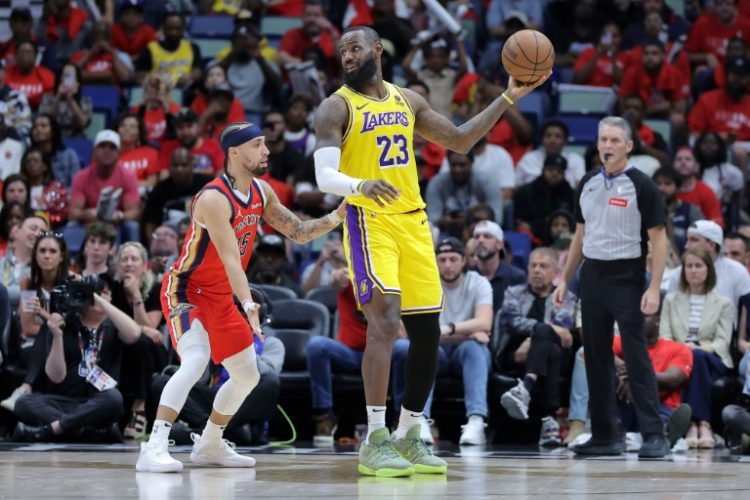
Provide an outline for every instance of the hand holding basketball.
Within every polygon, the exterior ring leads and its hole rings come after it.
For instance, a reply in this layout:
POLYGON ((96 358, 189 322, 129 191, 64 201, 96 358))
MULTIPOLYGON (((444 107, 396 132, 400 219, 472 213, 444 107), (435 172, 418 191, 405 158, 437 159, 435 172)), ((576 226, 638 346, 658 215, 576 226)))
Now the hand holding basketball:
POLYGON ((543 34, 535 30, 526 30, 517 31, 505 42, 502 52, 502 64, 510 76, 508 87, 510 99, 517 99, 524 96, 543 83, 552 73, 555 55, 554 49, 548 38, 543 34))

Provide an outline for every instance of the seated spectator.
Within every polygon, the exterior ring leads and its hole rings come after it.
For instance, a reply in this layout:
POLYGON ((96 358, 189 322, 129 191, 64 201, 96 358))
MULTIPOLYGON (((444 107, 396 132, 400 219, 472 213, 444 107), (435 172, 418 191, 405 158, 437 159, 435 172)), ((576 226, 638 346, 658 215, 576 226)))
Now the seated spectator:
POLYGON ((413 25, 406 19, 397 15, 396 2, 391 0, 379 0, 373 2, 371 12, 372 22, 371 26, 378 34, 382 40, 386 40, 391 41, 395 49, 394 60, 394 64, 400 64, 407 53, 411 45, 411 41, 415 33, 413 25))
POLYGON ((80 81, 87 84, 110 84, 119 86, 131 80, 134 74, 132 61, 128 54, 115 48, 111 42, 113 34, 111 24, 103 19, 95 23, 89 37, 89 48, 75 52, 70 60, 81 72, 80 81))
POLYGON ((37 43, 37 39, 33 32, 33 18, 30 8, 23 6, 19 6, 12 9, 8 20, 11 33, 11 37, 0 44, 0 59, 7 65, 15 65, 15 56, 17 44, 23 40, 30 39, 37 43))
POLYGON ((632 130, 636 132, 633 136, 633 148, 631 152, 631 157, 644 155, 654 158, 663 167, 669 165, 670 160, 667 143, 662 135, 651 128, 645 121, 646 104, 642 97, 638 94, 633 94, 625 97, 622 101, 622 117, 626 119, 631 126, 632 130))
POLYGON ((331 235, 319 255, 315 262, 307 266, 302 273, 301 282, 302 290, 306 293, 313 289, 332 285, 332 277, 336 270, 346 267, 347 263, 339 233, 330 233, 331 235))
POLYGON ((144 0, 124 0, 120 5, 120 10, 117 22, 112 27, 112 44, 115 49, 127 53, 134 61, 144 51, 150 42, 156 41, 156 30, 144 21, 143 8, 144 10, 144 0))
POLYGON ((284 269, 287 267, 288 261, 285 242, 282 236, 275 234, 266 234, 259 239, 256 245, 247 273, 249 281, 255 284, 267 284, 279 286, 290 289, 301 299, 304 295, 303 291, 287 273, 284 269))
POLYGON ((638 21, 630 23, 623 32, 623 43, 626 48, 633 47, 641 43, 646 39, 653 38, 663 33, 670 41, 678 40, 682 35, 686 35, 689 27, 688 23, 678 15, 675 12, 664 0, 654 0, 646 2, 642 2, 642 12, 645 19, 645 23, 638 21), (649 30, 649 22, 652 17, 656 19, 650 23, 658 25, 658 30, 649 30))
MULTIPOLYGON (((236 445, 247 446, 251 445, 256 446, 268 444, 267 426, 275 414, 280 388, 280 377, 285 355, 284 344, 277 338, 268 335, 262 340, 255 336, 254 346, 260 379, 258 383, 228 423, 225 430, 225 437, 236 445), (249 424, 249 437, 247 430, 249 424)), ((204 428, 212 410, 214 399, 220 387, 228 378, 228 373, 223 366, 210 363, 204 375, 193 387, 171 431, 171 436, 181 445, 193 443, 189 435, 191 430, 198 432, 204 428)), ((151 397, 158 401, 170 376, 162 374, 155 376, 151 385, 151 397)), ((261 324, 265 324, 268 320, 261 316, 261 324)), ((262 303, 254 295, 255 303, 262 303)))
MULTIPOLYGON (((473 172, 476 172, 493 181, 496 189, 502 193, 503 200, 507 202, 512 199, 515 188, 515 174, 513 160, 509 153, 503 148, 497 145, 488 143, 489 133, 476 143, 473 149, 474 157, 472 168, 473 172)), ((446 157, 441 166, 441 171, 445 172, 449 170, 449 164, 446 157)))
POLYGON ((19 91, 8 85, 6 81, 6 70, 3 62, 0 62, 0 116, 2 116, 8 128, 8 131, 16 138, 24 140, 28 137, 31 126, 31 119, 32 113, 25 93, 19 91))
POLYGON ((552 247, 559 239, 570 238, 575 231, 575 227, 573 215, 569 210, 555 210, 546 218, 545 227, 541 242, 543 246, 552 247))
POLYGON ((621 50, 622 35, 619 27, 614 21, 604 25, 596 47, 586 49, 578 55, 574 66, 573 83, 583 85, 606 87, 611 87, 620 83, 625 68, 629 62, 630 56, 628 52, 621 50))
POLYGON ((285 125, 284 140, 306 157, 312 155, 315 145, 315 136, 308 123, 308 118, 314 108, 314 101, 306 94, 298 94, 291 95, 287 103, 287 108, 284 116, 285 120, 285 125))
POLYGON ((30 274, 30 268, 36 241, 41 232, 48 230, 47 221, 39 214, 30 212, 21 223, 14 241, 13 251, 8 253, 0 261, 0 268, 1 272, 0 280, 7 290, 12 309, 17 309, 20 302, 20 286, 24 278, 30 274))
POLYGON ((657 39, 666 44, 665 47, 666 60, 676 66, 681 72, 684 78, 690 81, 692 75, 690 61, 686 52, 682 50, 683 45, 682 38, 670 37, 665 39, 664 24, 662 16, 655 12, 647 13, 641 25, 641 32, 643 36, 634 44, 630 44, 627 40, 624 42, 626 46, 631 48, 628 54, 630 61, 638 61, 642 59, 643 44, 645 40, 657 39))
POLYGON ((26 209, 30 209, 29 185, 27 180, 19 173, 9 175, 3 180, 2 191, 2 199, 4 203, 14 202, 20 204, 26 209))
MULTIPOLYGON (((444 308, 440 315, 440 339, 437 375, 453 375, 462 377, 464 392, 464 401, 468 423, 463 425, 459 445, 485 445, 485 422, 489 415, 487 401, 487 384, 491 362, 491 355, 488 347, 492 328, 492 288, 487 279, 474 271, 464 271, 466 260, 463 246, 457 238, 449 237, 436 245, 436 257, 444 294, 444 308)), ((410 342, 405 339, 398 339, 394 345, 392 358, 393 370, 393 392, 394 406, 406 411, 401 405, 405 387, 406 363, 410 342)), ((432 391, 423 410, 424 419, 429 420, 432 414, 432 391)))
POLYGON ((148 145, 146 125, 138 114, 131 112, 120 114, 112 128, 117 131, 121 141, 120 158, 117 166, 133 173, 139 181, 139 191, 144 193, 155 186, 160 172, 159 151, 148 145))
POLYGON ((143 212, 142 220, 145 226, 144 230, 148 241, 157 226, 170 222, 175 223, 182 219, 188 213, 192 197, 206 184, 212 180, 212 176, 194 173, 194 159, 187 148, 179 147, 172 152, 168 177, 158 182, 151 192, 143 212))
POLYGON ((486 221, 494 221, 495 217, 492 207, 485 203, 479 203, 473 207, 469 212, 464 230, 460 239, 467 242, 467 257, 471 257, 476 248, 472 247, 470 253, 469 248, 469 241, 473 239, 473 233, 476 226, 479 222, 486 221))
POLYGON ((366 343, 367 322, 362 312, 358 310, 347 268, 342 266, 331 274, 331 286, 337 290, 337 310, 339 314, 339 322, 335 340, 324 336, 316 336, 311 338, 307 346, 307 365, 309 370, 312 400, 312 418, 315 424, 313 442, 317 445, 332 444, 336 425, 336 418, 333 408, 332 379, 333 373, 360 373, 363 354, 366 343))
POLYGON ((673 128, 673 136, 682 137, 685 126, 685 116, 687 108, 686 100, 690 95, 690 82, 674 64, 667 61, 664 46, 659 40, 650 40, 645 42, 642 47, 642 56, 640 60, 631 61, 631 66, 625 71, 619 91, 621 98, 634 94, 639 94, 646 104, 646 117, 653 118, 669 119, 673 128))
POLYGON ((193 83, 201 80, 201 74, 202 56, 199 48, 196 44, 189 41, 185 36, 186 20, 180 12, 167 12, 162 21, 161 31, 164 38, 149 42, 135 62, 138 81, 143 83, 147 73, 155 72, 164 76, 171 87, 185 89, 193 83))
POLYGON ((744 183, 742 172, 734 165, 728 162, 727 150, 725 142, 718 133, 709 131, 701 134, 695 143, 694 147, 696 160, 700 169, 701 180, 712 189, 722 204, 726 205, 742 190, 744 183))
POLYGON ((233 32, 231 40, 231 51, 220 63, 226 74, 226 81, 234 91, 235 99, 241 103, 242 109, 255 113, 262 113, 270 111, 272 103, 278 95, 282 84, 280 72, 274 63, 267 60, 260 48, 259 36, 251 30, 244 26, 240 26, 233 32))
POLYGON ((423 82, 428 86, 433 109, 449 119, 454 115, 451 106, 455 86, 467 70, 467 57, 463 44, 452 36, 445 38, 441 35, 437 34, 421 41, 419 44, 415 45, 405 57, 402 64, 406 76, 411 80, 418 80, 423 82), (451 45, 455 46, 458 56, 458 69, 450 68, 450 59, 451 45), (418 67, 414 60, 418 52, 422 53, 423 66, 418 67))
POLYGON ((211 104, 209 101, 211 92, 215 89, 227 84, 227 80, 225 69, 221 66, 215 63, 207 68, 201 91, 193 100, 190 105, 190 109, 194 111, 199 117, 202 130, 207 133, 209 137, 217 138, 226 123, 245 121, 245 113, 241 103, 233 94, 228 113, 219 104, 220 100, 213 100, 211 104), (217 115, 221 115, 217 120, 217 115), (219 128, 218 124, 222 124, 219 128))
POLYGON ((13 441, 45 441, 66 440, 118 442, 122 439, 116 422, 123 410, 122 394, 114 386, 120 376, 120 362, 124 345, 137 341, 141 334, 139 326, 129 317, 110 303, 110 278, 105 274, 99 278, 104 282, 101 296, 95 293, 95 305, 67 315, 53 313, 40 331, 38 340, 39 350, 35 353, 40 360, 37 372, 33 378, 34 393, 20 397, 15 406, 15 412, 20 421, 14 432, 13 441), (87 377, 97 369, 102 371, 91 384, 87 377))
POLYGON ((684 48, 689 54, 691 65, 696 66, 707 66, 710 70, 723 63, 727 42, 730 38, 741 35, 747 45, 750 45, 750 20, 744 18, 738 14, 736 0, 717 0, 714 9, 703 13, 694 21, 684 48))
POLYGON ((82 230, 81 224, 87 224, 96 220, 110 222, 120 227, 122 241, 136 241, 139 237, 138 223, 141 213, 137 179, 133 174, 118 166, 120 143, 119 135, 111 130, 102 130, 96 135, 92 164, 77 174, 73 182, 69 214, 73 227, 69 224, 65 231, 74 230, 76 226, 82 230), (108 199, 101 199, 102 191, 106 187, 110 187, 108 199))
MULTIPOLYGON (((704 248, 712 258, 714 272, 716 276, 716 282, 712 289, 716 294, 728 298, 731 304, 736 308, 742 296, 750 293, 750 276, 744 266, 733 260, 723 257, 720 252, 723 241, 723 231, 717 224, 710 221, 700 220, 691 225, 688 230, 688 239, 685 247, 687 251, 692 248, 704 248)), ((679 289, 680 277, 683 272, 681 268, 672 278, 669 284, 669 291, 674 292, 679 289)))
POLYGON ((130 110, 142 118, 147 128, 147 141, 153 145, 168 138, 167 132, 172 123, 174 117, 181 109, 180 103, 171 102, 171 87, 166 79, 154 72, 147 74, 143 81, 143 102, 139 105, 134 105, 130 110))
MULTIPOLYGON (((335 208, 340 203, 341 198, 330 193, 323 193, 317 186, 317 182, 314 167, 314 157, 308 156, 300 163, 301 167, 296 169, 292 178, 293 192, 293 197, 292 199, 294 206, 307 215, 313 217, 317 217, 335 208)), ((282 183, 271 177, 269 171, 263 176, 264 180, 270 180, 280 184, 282 183)), ((302 155, 295 149, 293 149, 296 153, 302 155)), ((283 202, 283 197, 279 200, 283 202)))
POLYGON ((5 116, 0 112, 0 157, 4 159, 0 164, 0 179, 6 179, 9 175, 14 174, 19 172, 21 163, 21 158, 24 151, 24 144, 21 142, 8 136, 5 116))
POLYGON ((68 209, 68 192, 64 185, 53 178, 51 169, 45 161, 43 150, 33 145, 24 153, 21 163, 21 175, 25 177, 29 185, 29 190, 30 205, 32 209, 45 212, 48 218, 50 227, 57 228, 67 223, 68 209))
POLYGON ((527 152, 518 163, 516 173, 516 187, 520 188, 538 178, 542 174, 544 159, 550 155, 561 155, 567 160, 567 167, 565 171, 565 178, 574 190, 586 172, 583 158, 577 153, 564 151, 569 137, 569 129, 564 122, 552 119, 545 122, 541 130, 541 146, 535 150, 527 152))
POLYGON ((122 435, 127 439, 139 439, 145 435, 147 425, 145 406, 149 393, 152 375, 162 370, 166 364, 167 352, 162 333, 158 328, 163 319, 160 300, 161 283, 156 281, 154 275, 148 268, 149 263, 146 249, 138 242, 125 242, 118 249, 116 259, 116 274, 112 289, 112 304, 135 321, 141 329, 141 335, 137 341, 123 349, 122 355, 120 391, 127 400, 132 398, 131 417, 122 435))
POLYGON ((4 203, 0 212, 0 257, 4 257, 10 250, 11 254, 13 250, 13 242, 12 233, 17 231, 26 214, 26 209, 20 204, 12 201, 4 203))
POLYGON ((684 250, 687 239, 688 228, 697 221, 704 219, 704 215, 696 205, 679 199, 678 194, 683 182, 679 173, 671 167, 662 167, 653 174, 652 178, 663 198, 667 215, 667 234, 680 256, 684 250))
POLYGON ((502 307, 506 289, 510 286, 526 283, 526 275, 524 271, 512 265, 506 258, 504 247, 504 233, 498 224, 491 220, 478 222, 473 231, 473 239, 476 243, 474 254, 476 258, 476 271, 489 280, 493 290, 493 317, 502 307))
POLYGON ((679 291, 670 293, 665 298, 661 317, 660 336, 685 344, 693 351, 693 368, 685 393, 685 402, 691 406, 693 423, 687 433, 686 439, 689 448, 714 448, 715 442, 710 424, 711 416, 711 396, 713 382, 734 366, 729 350, 732 334, 732 325, 736 315, 735 309, 730 299, 714 291, 718 279, 712 256, 708 251, 700 247, 687 249, 683 257, 679 291))
POLYGON ((150 242, 149 252, 151 256, 151 270, 156 277, 157 283, 161 283, 161 279, 165 271, 171 268, 171 266, 176 260, 179 254, 179 248, 177 245, 178 239, 178 235, 176 231, 172 226, 166 225, 161 225, 154 230, 150 237, 151 243, 150 242))
POLYGON ((262 124, 262 128, 264 132, 266 146, 269 150, 268 162, 268 172, 271 177, 279 181, 291 184, 294 172, 304 163, 304 156, 296 149, 284 140, 285 130, 285 124, 283 114, 277 111, 272 111, 266 114, 262 124))
POLYGON ((506 366, 525 365, 523 380, 502 395, 501 404, 513 419, 528 420, 530 400, 538 398, 542 416, 542 425, 539 442, 540 446, 559 446, 561 442, 559 425, 554 416, 560 405, 561 394, 559 384, 561 364, 573 342, 571 331, 575 325, 575 296, 568 291, 561 307, 553 306, 552 297, 555 288, 553 283, 558 271, 558 256, 553 249, 539 247, 530 254, 528 269, 528 284, 512 286, 506 290, 501 316, 501 324, 511 341, 506 351, 510 359, 502 360, 506 366))
POLYGON ((722 256, 734 260, 742 265, 750 271, 750 239, 740 233, 736 232, 734 233, 730 233, 725 236, 722 248, 722 256))
POLYGON ((750 82, 750 59, 746 58, 729 59, 725 64, 726 78, 726 87, 708 91, 700 96, 688 115, 688 125, 691 133, 694 137, 703 132, 711 131, 719 133, 729 145, 736 141, 750 141, 750 93, 748 89, 750 82))
POLYGON ((62 63, 69 61, 73 54, 82 47, 91 27, 92 21, 85 10, 73 5, 72 0, 56 0, 45 2, 41 17, 37 21, 33 32, 42 40, 45 46, 43 65, 57 72, 62 63))
POLYGON ((35 117, 31 131, 31 145, 39 148, 44 152, 46 164, 50 166, 54 179, 61 182, 67 188, 71 188, 74 177, 81 169, 80 158, 72 148, 66 147, 63 142, 61 130, 56 120, 52 115, 40 114, 35 117))
POLYGON ((688 147, 682 147, 677 152, 674 159, 674 168, 682 178, 682 182, 676 197, 682 201, 690 203, 698 207, 701 211, 705 218, 716 223, 723 228, 724 222, 719 201, 714 191, 699 178, 700 167, 692 150, 688 147))
POLYGON ((555 65, 559 67, 572 67, 580 53, 590 47, 594 47, 599 38, 599 28, 604 22, 614 19, 612 4, 600 0, 566 1, 551 2, 546 9, 545 20, 550 19, 545 29, 556 51, 555 65))
POLYGON ((77 272, 84 277, 91 275, 109 274, 114 278, 114 267, 110 265, 110 260, 114 257, 116 246, 116 240, 117 236, 115 227, 107 222, 95 221, 87 226, 85 236, 79 253, 76 260, 77 272))
POLYGON ((164 142, 160 149, 161 179, 166 178, 172 154, 175 149, 183 147, 189 150, 194 159, 193 167, 196 174, 203 174, 214 176, 224 167, 224 154, 217 139, 203 137, 198 116, 191 110, 183 108, 174 118, 174 124, 176 139, 164 142))
POLYGON ((492 208, 498 220, 501 220, 503 211, 503 200, 500 192, 491 178, 480 174, 472 170, 474 156, 472 151, 465 155, 450 151, 448 157, 450 167, 449 172, 440 173, 436 175, 429 181, 426 196, 428 220, 434 225, 438 226, 444 234, 460 237, 469 211, 473 206, 480 202, 488 203, 492 208))
MULTIPOLYGON (((737 59, 747 59, 750 55, 750 51, 746 46, 744 41, 741 36, 728 39, 725 56, 727 61, 731 61, 737 59)), ((718 65, 714 68, 713 75, 713 82, 708 83, 709 87, 713 83, 716 88, 725 88, 727 81, 725 67, 726 67, 726 63, 723 65, 718 65)))
MULTIPOLYGON (((202 122, 203 131, 204 137, 218 140, 225 127, 230 123, 237 120, 230 119, 229 115, 232 110, 232 105, 235 100, 234 93, 231 87, 226 83, 222 83, 216 85, 208 91, 207 98, 207 107, 205 116, 208 120, 202 122)), ((245 121, 243 112, 242 117, 239 121, 245 121)))
POLYGON ((512 33, 507 26, 509 19, 515 19, 522 23, 524 28, 533 29, 539 29, 542 25, 542 7, 538 2, 528 1, 515 2, 511 4, 501 0, 490 0, 486 13, 486 27, 492 38, 499 40, 506 40, 512 33))
POLYGON ((54 90, 55 78, 54 73, 45 67, 36 65, 38 53, 38 47, 33 41, 27 39, 19 42, 16 46, 16 64, 5 68, 5 83, 13 89, 25 95, 33 112, 37 111, 44 95, 54 90))
POLYGON ((331 70, 336 67, 337 47, 340 34, 337 28, 327 19, 324 7, 320 0, 304 0, 304 10, 302 16, 303 26, 289 30, 284 34, 280 42, 278 58, 280 64, 284 66, 288 64, 299 63, 306 49, 311 46, 317 46, 322 50, 326 58, 327 64, 331 70))
POLYGON ((556 210, 565 210, 573 212, 575 193, 573 189, 565 180, 565 171, 567 167, 567 161, 562 155, 548 155, 544 161, 542 173, 537 179, 519 188, 513 198, 515 219, 514 224, 519 232, 529 233, 533 241, 540 242, 543 235, 545 220, 550 213, 556 210))

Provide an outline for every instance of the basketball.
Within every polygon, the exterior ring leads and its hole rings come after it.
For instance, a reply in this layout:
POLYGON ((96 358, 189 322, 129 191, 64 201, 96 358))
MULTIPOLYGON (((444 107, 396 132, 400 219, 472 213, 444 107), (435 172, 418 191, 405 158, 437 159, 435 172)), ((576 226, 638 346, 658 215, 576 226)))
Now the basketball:
POLYGON ((502 63, 507 72, 519 83, 528 83, 533 82, 547 73, 553 66, 555 57, 554 48, 549 39, 540 31, 525 29, 515 33, 505 42, 502 52, 502 63))

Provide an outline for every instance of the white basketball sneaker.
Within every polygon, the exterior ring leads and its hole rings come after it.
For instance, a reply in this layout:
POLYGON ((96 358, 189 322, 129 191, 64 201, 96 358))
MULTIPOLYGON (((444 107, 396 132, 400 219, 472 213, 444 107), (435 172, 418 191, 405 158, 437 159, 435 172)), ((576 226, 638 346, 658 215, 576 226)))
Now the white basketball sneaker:
POLYGON ((218 439, 204 440, 198 433, 191 433, 191 438, 194 443, 190 457, 191 461, 197 464, 207 466, 215 466, 241 468, 254 467, 256 462, 255 458, 240 455, 235 450, 235 444, 223 439, 218 439))
POLYGON ((162 442, 147 442, 141 443, 141 449, 138 460, 136 464, 136 470, 140 472, 155 472, 160 473, 177 472, 181 472, 183 468, 183 463, 171 457, 167 447, 175 442, 166 440, 162 442))

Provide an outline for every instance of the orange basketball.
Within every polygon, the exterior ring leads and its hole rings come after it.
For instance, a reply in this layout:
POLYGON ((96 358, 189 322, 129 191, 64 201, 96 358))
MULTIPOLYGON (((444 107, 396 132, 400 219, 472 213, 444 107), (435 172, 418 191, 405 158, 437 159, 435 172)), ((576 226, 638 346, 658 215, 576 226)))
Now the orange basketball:
POLYGON ((502 63, 507 72, 517 81, 521 83, 533 82, 547 73, 554 65, 555 54, 553 46, 549 39, 542 33, 535 30, 525 29, 515 33, 505 42, 502 52, 502 63))

